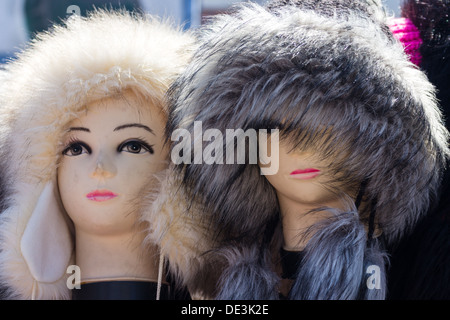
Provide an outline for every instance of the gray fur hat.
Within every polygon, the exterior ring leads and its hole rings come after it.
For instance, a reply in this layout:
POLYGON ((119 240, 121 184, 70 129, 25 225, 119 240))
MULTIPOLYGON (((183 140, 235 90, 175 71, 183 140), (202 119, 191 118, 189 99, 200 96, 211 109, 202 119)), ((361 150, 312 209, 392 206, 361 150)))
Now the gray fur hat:
MULTIPOLYGON (((203 131, 217 129, 224 133, 229 129, 279 129, 280 139, 299 149, 312 147, 325 159, 334 159, 331 170, 338 178, 330 182, 330 188, 338 188, 343 185, 359 185, 361 201, 369 205, 352 205, 347 213, 330 208, 334 218, 314 226, 315 232, 306 248, 305 260, 291 292, 291 299, 333 299, 384 298, 385 291, 360 294, 367 264, 385 265, 386 258, 381 248, 381 239, 391 243, 405 235, 426 212, 439 186, 442 170, 449 152, 447 143, 448 133, 442 123, 433 87, 424 74, 409 61, 401 45, 386 31, 385 16, 376 3, 367 10, 353 8, 351 3, 345 6, 346 11, 334 5, 343 1, 322 1, 323 6, 283 5, 266 8, 253 4, 239 6, 234 13, 217 17, 202 30, 201 45, 188 68, 170 89, 169 138, 178 129, 185 129, 194 136, 194 122, 201 121, 203 131), (374 229, 381 237, 373 237, 374 229)), ((220 287, 211 294, 217 298, 236 299, 260 299, 277 298, 278 278, 270 249, 280 247, 279 209, 276 194, 257 164, 208 164, 184 163, 173 166, 173 177, 181 174, 182 192, 186 195, 185 200, 194 205, 185 218, 206 221, 209 228, 196 239, 209 245, 208 255, 224 260, 225 266, 220 275, 220 287)), ((238 149, 235 140, 223 144, 224 158, 227 148, 238 149)), ((172 141, 172 148, 182 143, 172 141)), ((203 140, 203 148, 211 143, 203 140)))

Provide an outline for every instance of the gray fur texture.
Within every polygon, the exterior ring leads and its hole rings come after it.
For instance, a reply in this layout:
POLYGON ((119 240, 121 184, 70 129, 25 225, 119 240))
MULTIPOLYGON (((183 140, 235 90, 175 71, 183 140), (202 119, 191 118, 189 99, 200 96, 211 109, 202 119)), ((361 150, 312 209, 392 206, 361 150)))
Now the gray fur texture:
POLYGON ((222 275, 218 286, 219 292, 215 299, 224 300, 273 300, 278 299, 277 287, 279 278, 274 271, 269 268, 270 264, 268 262, 269 257, 263 251, 262 255, 258 248, 246 248, 239 250, 236 248, 232 248, 222 251, 226 253, 226 259, 230 267, 226 269, 222 275))
MULTIPOLYGON (((280 129, 280 137, 299 150, 312 148, 324 159, 334 159, 331 170, 334 174, 327 186, 338 193, 341 186, 358 185, 367 180, 363 201, 374 205, 361 207, 356 214, 340 215, 315 235, 316 241, 310 247, 306 270, 301 271, 292 298, 350 299, 358 297, 364 264, 367 259, 383 260, 382 250, 366 249, 366 232, 371 210, 376 212, 374 224, 388 242, 394 242, 410 231, 426 210, 436 193, 444 164, 449 153, 447 143, 448 133, 442 123, 441 115, 436 103, 434 88, 423 73, 410 63, 401 45, 385 32, 382 12, 373 7, 373 15, 352 8, 350 2, 344 14, 327 14, 326 5, 317 11, 293 6, 267 9, 254 4, 239 6, 232 15, 219 16, 202 29, 199 48, 186 72, 178 79, 169 91, 170 111, 167 129, 168 137, 177 129, 186 129, 193 135, 194 121, 202 121, 203 130, 218 129, 223 133, 228 129, 280 129), (322 270, 314 269, 323 263, 322 270), (338 292, 327 292, 338 287, 338 292), (334 231, 327 235, 324 230, 334 231)), ((183 164, 176 166, 174 174, 182 174, 184 186, 192 201, 200 203, 206 208, 197 214, 212 222, 208 237, 215 235, 222 250, 227 254, 230 242, 239 247, 258 248, 265 243, 268 247, 271 240, 263 239, 264 230, 280 213, 274 189, 260 173, 258 165, 248 163, 232 165, 183 164)), ((241 264, 235 258, 221 278, 228 298, 234 289, 237 297, 252 298, 244 293, 252 284, 241 284, 253 270, 246 265, 247 257, 243 255, 241 264), (244 273, 238 276, 238 267, 244 273)), ((264 292, 248 292, 254 298, 260 298, 264 292)), ((269 287, 276 280, 263 276, 269 287)), ((382 293, 365 297, 381 298, 382 293)))
POLYGON ((350 212, 334 212, 333 216, 313 226, 309 231, 312 236, 305 249, 305 255, 301 268, 299 268, 297 277, 292 288, 290 298, 304 300, 351 300, 363 298, 372 299, 384 299, 386 290, 384 278, 385 274, 384 269, 385 263, 383 259, 384 255, 379 248, 372 247, 366 247, 366 233, 363 225, 360 221, 357 211, 350 212), (367 280, 364 276, 370 265, 378 266, 380 270, 380 287, 369 289, 366 284, 367 280), (366 280, 361 283, 361 279, 366 280))

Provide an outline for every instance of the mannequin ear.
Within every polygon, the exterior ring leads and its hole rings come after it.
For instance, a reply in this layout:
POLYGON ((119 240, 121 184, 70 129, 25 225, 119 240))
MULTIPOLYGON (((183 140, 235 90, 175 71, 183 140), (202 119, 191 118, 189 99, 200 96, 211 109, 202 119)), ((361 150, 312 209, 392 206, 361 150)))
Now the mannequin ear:
POLYGON ((44 188, 37 202, 34 210, 28 222, 21 240, 21 251, 32 275, 39 282, 54 282, 62 277, 66 272, 73 250, 73 245, 72 236, 67 222, 65 218, 61 203, 54 183, 49 182, 44 188))

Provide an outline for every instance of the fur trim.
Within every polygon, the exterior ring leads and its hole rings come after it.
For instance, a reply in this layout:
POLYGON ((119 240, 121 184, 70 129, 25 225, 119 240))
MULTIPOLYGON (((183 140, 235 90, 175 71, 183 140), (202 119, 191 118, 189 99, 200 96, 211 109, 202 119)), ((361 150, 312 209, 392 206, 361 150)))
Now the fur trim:
POLYGON ((86 109, 85 105, 96 100, 121 93, 124 89, 130 89, 159 106, 167 113, 165 95, 167 89, 183 69, 189 59, 194 43, 193 37, 175 28, 168 22, 149 16, 139 16, 124 12, 97 11, 87 18, 71 17, 64 26, 55 26, 51 32, 41 34, 12 62, 5 66, 5 83, 0 90, 0 101, 2 108, 0 119, 1 168, 3 175, 2 188, 5 196, 3 206, 8 209, 3 211, 0 217, 0 281, 9 288, 7 297, 29 299, 35 290, 37 299, 61 299, 69 296, 64 276, 56 283, 38 283, 32 278, 20 251, 20 240, 38 198, 47 182, 55 180, 59 156, 62 150, 61 140, 66 124, 86 109))
POLYGON ((386 251, 383 250, 379 239, 371 239, 368 244, 365 250, 364 265, 363 271, 366 277, 363 277, 363 283, 360 285, 364 288, 363 295, 359 298, 367 300, 382 300, 386 298, 388 290, 387 285, 387 270, 390 266, 389 257, 386 251), (370 277, 376 277, 373 279, 370 277))
MULTIPOLYGON (((190 293, 204 299, 213 297, 217 289, 215 285, 217 283, 223 261, 216 256, 208 254, 217 245, 214 238, 209 236, 210 224, 200 215, 190 215, 186 204, 195 205, 188 201, 187 196, 181 187, 181 182, 178 176, 163 172, 159 177, 159 183, 156 188, 159 192, 149 192, 144 201, 144 205, 152 209, 146 211, 142 218, 150 224, 146 241, 159 244, 163 255, 168 260, 171 273, 176 277, 177 283, 188 286, 190 293)), ((196 213, 202 209, 198 206, 190 209, 196 213)), ((169 167, 168 172, 174 169, 169 167)))
POLYGON ((283 9, 289 6, 293 6, 299 9, 313 11, 322 15, 334 18, 337 17, 345 19, 348 19, 355 15, 359 15, 367 17, 380 26, 389 34, 389 29, 386 24, 386 12, 380 0, 363 0, 365 1, 357 0, 322 0, 318 1, 312 0, 272 0, 267 2, 266 8, 276 13, 278 10, 283 9))
MULTIPOLYGON (((367 182, 363 200, 375 206, 362 206, 352 224, 348 238, 340 238, 344 243, 356 237, 359 242, 355 252, 358 268, 357 275, 361 275, 365 253, 364 228, 368 226, 371 209, 376 211, 375 224, 388 242, 393 242, 407 234, 425 212, 436 193, 444 164, 449 154, 447 142, 448 133, 442 122, 441 115, 436 103, 434 88, 423 73, 409 61, 401 46, 386 29, 386 24, 359 12, 331 15, 295 6, 282 7, 271 11, 254 4, 239 6, 232 15, 219 16, 203 29, 201 44, 185 73, 175 82, 170 91, 170 110, 168 126, 168 138, 177 129, 185 129, 194 136, 194 121, 201 121, 203 130, 216 129, 224 133, 228 129, 279 129, 281 137, 297 148, 313 147, 322 157, 334 159, 331 170, 343 178, 330 181, 330 187, 367 182), (330 130, 329 139, 319 139, 321 128, 318 123, 330 130)), ((253 248, 261 244, 261 233, 279 212, 275 192, 260 171, 258 166, 249 164, 221 165, 184 164, 177 166, 174 175, 181 173, 185 192, 192 203, 201 204, 206 209, 188 213, 210 219, 212 228, 209 232, 225 243, 222 249, 227 253, 227 243, 235 243, 239 247, 253 248)), ((350 280, 352 288, 330 297, 339 298, 355 298, 362 277, 350 280)), ((230 271, 229 281, 236 281, 236 272, 230 271)), ((309 298, 326 290, 311 286, 321 292, 306 294, 309 298)), ((230 146, 236 151, 236 143, 230 146)), ((314 256, 322 254, 314 251, 314 256)))
POLYGON ((261 256, 261 252, 256 248, 244 248, 240 250, 236 248, 231 248, 222 251, 226 258, 227 263, 229 267, 225 269, 221 276, 219 283, 219 292, 215 299, 224 300, 274 300, 278 299, 278 290, 277 290, 279 278, 274 271, 268 268, 270 257, 266 256, 261 256))
POLYGON ((358 211, 350 212, 334 212, 333 216, 313 226, 308 232, 312 235, 305 249, 305 256, 290 294, 290 299, 311 300, 352 300, 360 298, 360 291, 369 293, 366 298, 375 298, 384 299, 385 291, 384 271, 385 261, 379 258, 379 249, 375 251, 375 247, 366 248, 366 232, 363 224, 359 221, 358 211), (376 275, 379 288, 367 288, 367 281, 360 282, 367 270, 367 268, 372 265, 379 268, 376 275))

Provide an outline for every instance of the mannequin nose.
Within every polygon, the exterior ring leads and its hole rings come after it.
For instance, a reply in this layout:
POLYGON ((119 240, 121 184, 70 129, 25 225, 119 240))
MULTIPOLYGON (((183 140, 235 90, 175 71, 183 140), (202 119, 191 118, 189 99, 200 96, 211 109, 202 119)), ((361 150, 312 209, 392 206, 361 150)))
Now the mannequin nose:
POLYGON ((94 169, 91 175, 92 178, 101 179, 108 179, 113 177, 117 174, 117 170, 115 166, 110 162, 109 162, 105 159, 99 159, 96 164, 94 169))

